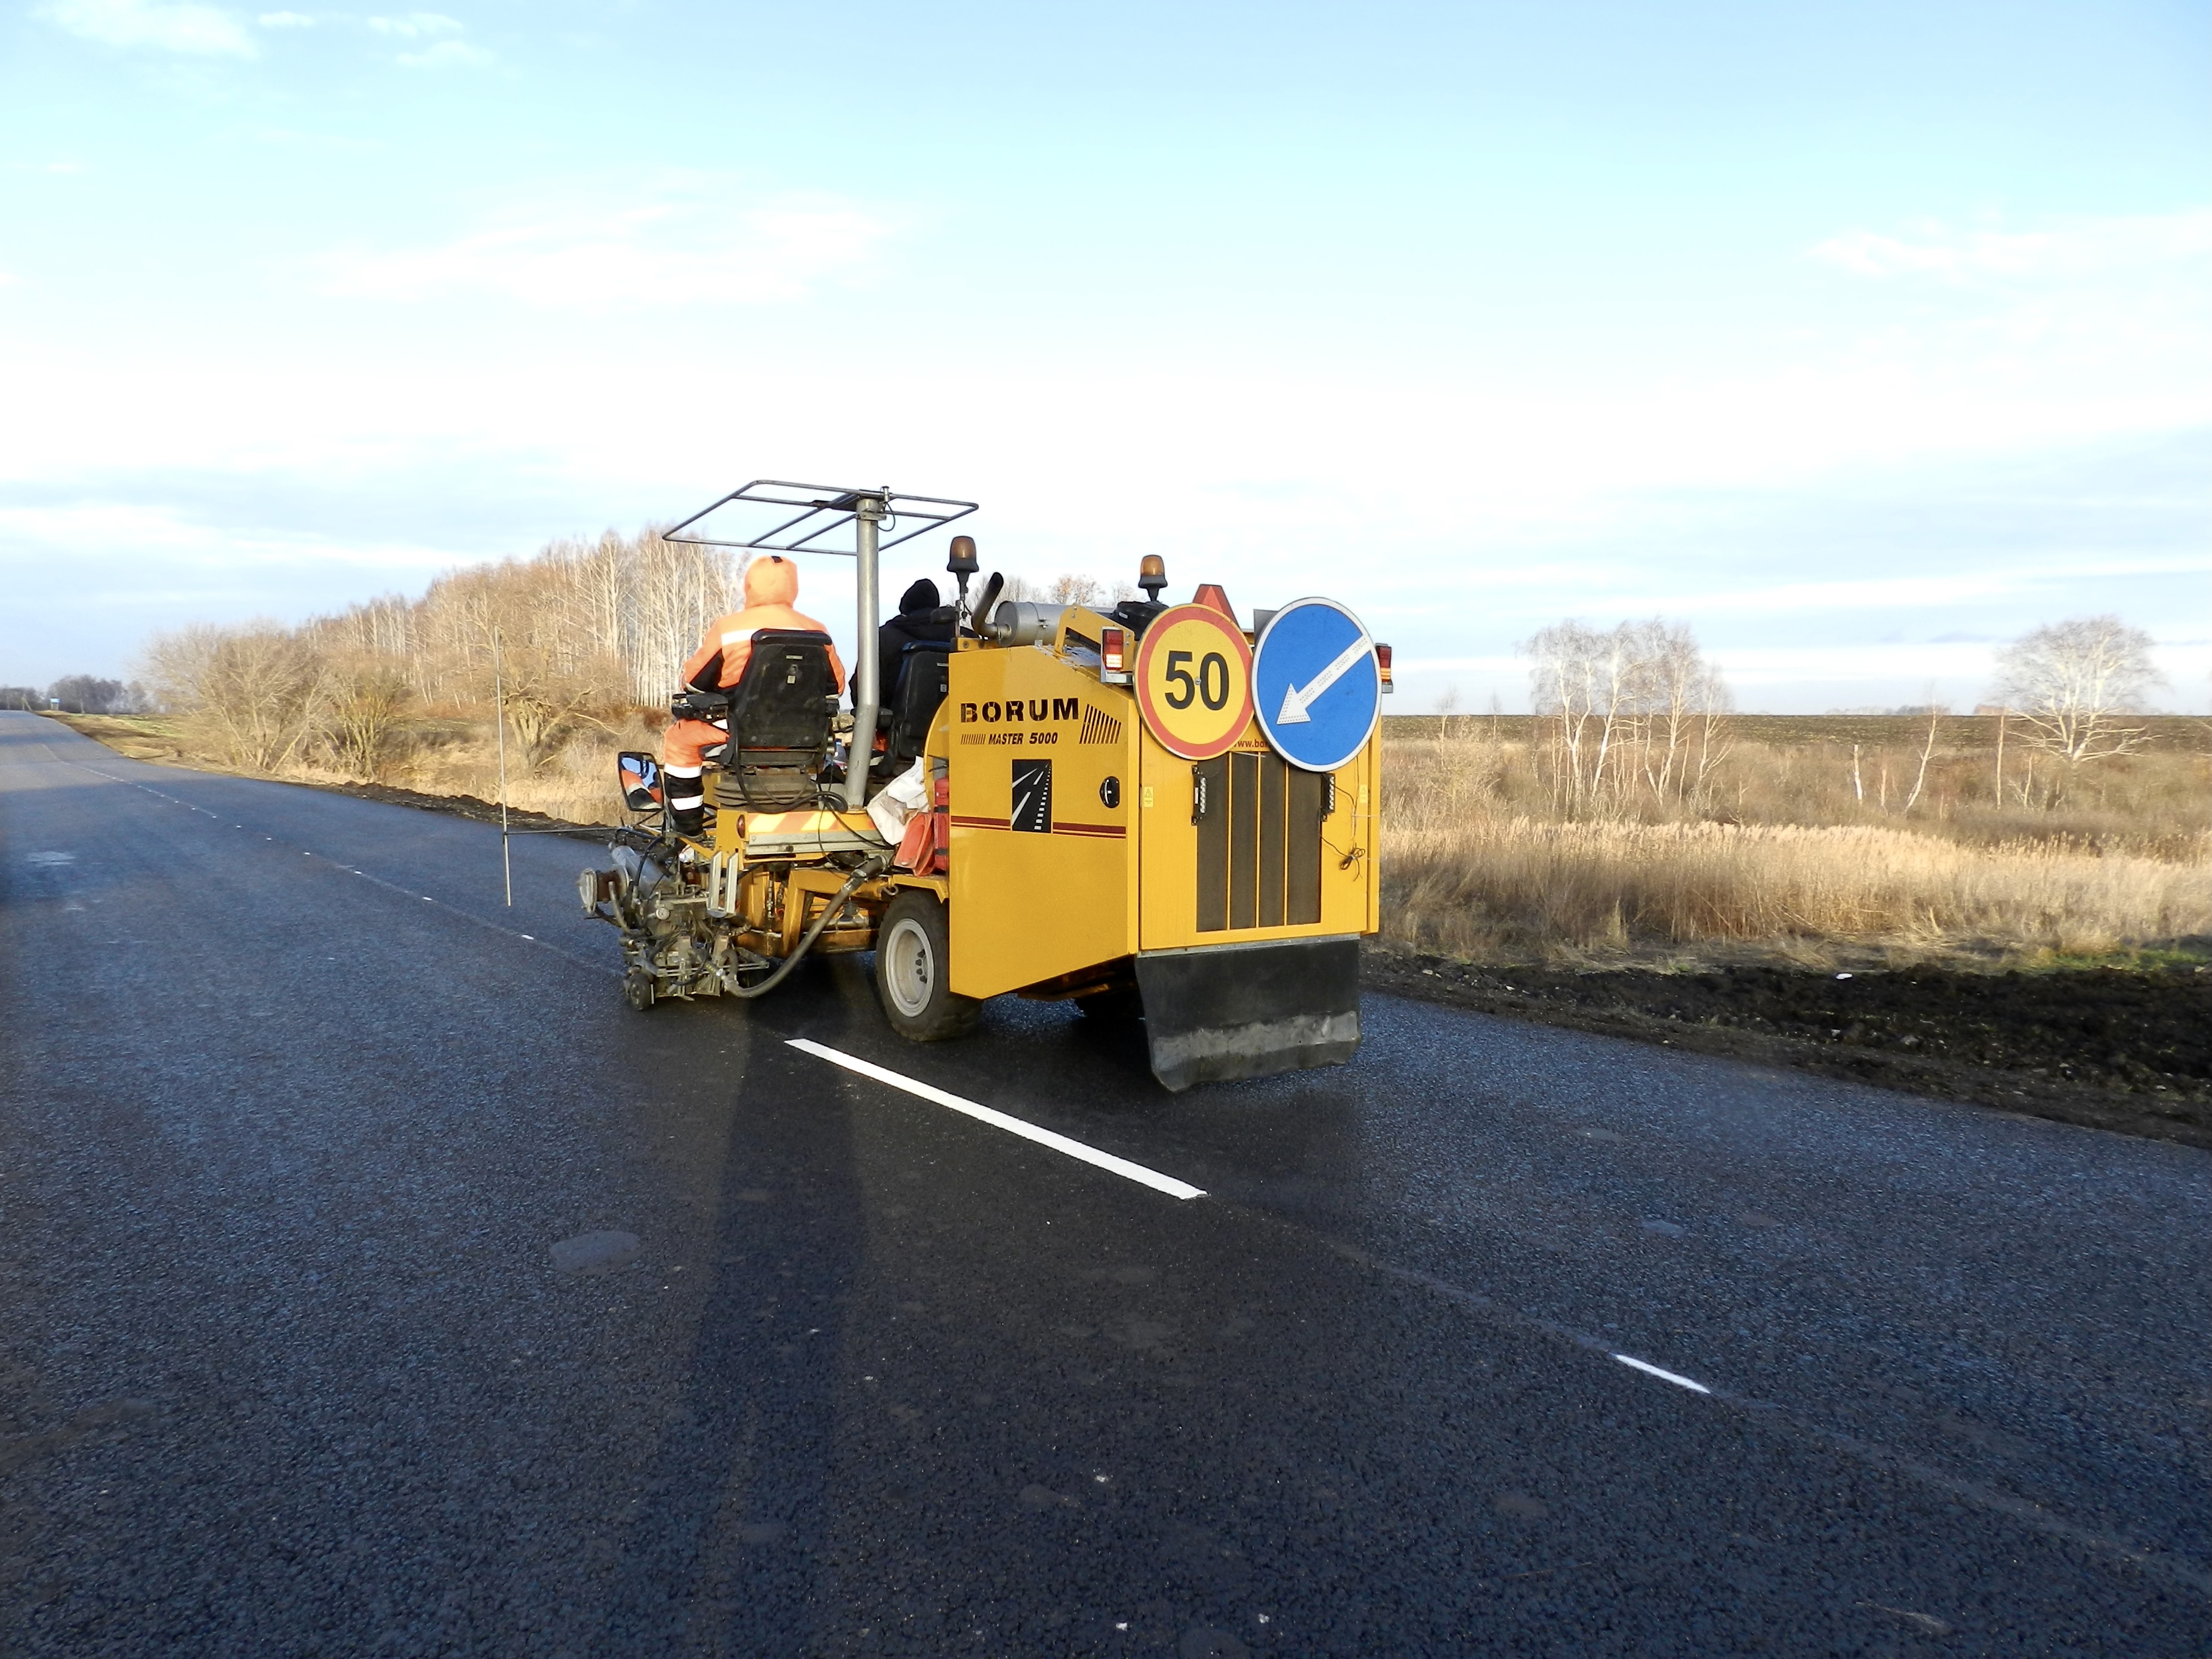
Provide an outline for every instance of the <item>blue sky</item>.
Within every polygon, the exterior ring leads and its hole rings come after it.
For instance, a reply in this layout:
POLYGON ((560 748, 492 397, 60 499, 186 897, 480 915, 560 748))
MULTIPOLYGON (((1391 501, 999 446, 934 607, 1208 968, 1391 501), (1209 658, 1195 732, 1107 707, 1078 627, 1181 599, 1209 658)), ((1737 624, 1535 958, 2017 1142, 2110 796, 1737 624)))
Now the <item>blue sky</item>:
MULTIPOLYGON (((124 671, 147 632, 193 620, 309 614, 561 537, 672 520, 751 476, 859 482, 974 498, 987 567, 1127 578, 1146 550, 1249 607, 1318 591, 1351 602, 1398 651, 1407 713, 1455 690, 1466 708, 1525 702, 1515 641, 1563 616, 1688 619, 1749 708, 1796 711, 1978 697, 1993 643, 2059 616, 2115 610, 2158 638, 2177 708, 2208 705, 2212 466, 2212 10, 2197 4, 813 6, 501 3, 406 12, 46 0, 0 13, 0 680, 124 671)), ((823 563, 805 599, 840 617, 848 568, 823 563)))

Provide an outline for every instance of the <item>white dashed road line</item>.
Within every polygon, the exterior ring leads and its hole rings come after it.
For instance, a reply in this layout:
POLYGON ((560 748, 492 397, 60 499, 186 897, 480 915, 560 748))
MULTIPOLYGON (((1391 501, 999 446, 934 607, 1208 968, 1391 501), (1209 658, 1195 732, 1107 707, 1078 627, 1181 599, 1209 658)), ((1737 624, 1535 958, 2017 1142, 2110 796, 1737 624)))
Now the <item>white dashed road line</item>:
POLYGON ((788 1045, 847 1069, 956 1111, 1042 1146, 1182 1200, 1206 1196, 1204 1190, 1054 1132, 802 1037, 787 1040, 788 1045))
MULTIPOLYGON (((554 945, 447 904, 446 912, 495 933, 531 943, 573 963, 596 972, 612 972, 619 978, 621 970, 586 960, 554 945)), ((47 749, 50 758, 103 779, 131 787, 172 805, 220 820, 220 815, 143 783, 54 755, 47 749)), ((326 854, 318 854, 311 849, 301 849, 301 855, 372 882, 375 885, 398 895, 419 898, 422 902, 438 904, 434 896, 417 894, 357 867, 347 866, 326 854)), ((260 838, 280 847, 285 844, 264 832, 260 838)), ((245 825, 234 824, 234 829, 245 830, 245 825)))
POLYGON ((1611 1356, 1619 1363, 1700 1395, 1711 1395, 1710 1388, 1693 1380, 1660 1368, 1629 1355, 1615 1352, 1611 1356))

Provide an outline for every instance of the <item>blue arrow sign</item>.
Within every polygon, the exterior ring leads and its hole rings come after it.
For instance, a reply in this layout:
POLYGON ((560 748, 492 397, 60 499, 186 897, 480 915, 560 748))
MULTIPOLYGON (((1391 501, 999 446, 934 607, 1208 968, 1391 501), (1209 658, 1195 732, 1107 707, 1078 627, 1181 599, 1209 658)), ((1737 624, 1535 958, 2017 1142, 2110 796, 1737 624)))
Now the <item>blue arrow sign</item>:
POLYGON ((1349 762, 1364 746, 1379 718, 1381 684, 1371 640, 1361 622, 1346 608, 1328 599, 1310 598, 1295 601, 1272 617, 1254 652, 1255 711, 1269 743, 1290 763, 1310 772, 1333 771, 1349 762))

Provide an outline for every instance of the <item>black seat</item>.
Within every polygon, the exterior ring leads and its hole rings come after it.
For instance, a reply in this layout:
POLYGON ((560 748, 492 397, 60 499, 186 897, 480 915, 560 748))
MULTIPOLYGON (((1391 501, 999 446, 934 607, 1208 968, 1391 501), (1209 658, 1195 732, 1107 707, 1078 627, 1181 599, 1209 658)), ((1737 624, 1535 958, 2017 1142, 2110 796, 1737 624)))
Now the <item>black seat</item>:
POLYGON ((887 746, 873 761, 871 772, 875 781, 887 781, 908 770, 924 749, 929 728, 949 690, 949 662, 953 647, 948 642, 921 641, 908 643, 901 653, 897 682, 888 698, 882 723, 887 746))
POLYGON ((811 631, 763 629, 755 633, 749 658, 738 684, 728 691, 727 743, 707 751, 706 759, 719 768, 714 793, 718 806, 763 811, 789 811, 822 805, 822 778, 831 749, 831 720, 839 707, 828 635, 811 631))

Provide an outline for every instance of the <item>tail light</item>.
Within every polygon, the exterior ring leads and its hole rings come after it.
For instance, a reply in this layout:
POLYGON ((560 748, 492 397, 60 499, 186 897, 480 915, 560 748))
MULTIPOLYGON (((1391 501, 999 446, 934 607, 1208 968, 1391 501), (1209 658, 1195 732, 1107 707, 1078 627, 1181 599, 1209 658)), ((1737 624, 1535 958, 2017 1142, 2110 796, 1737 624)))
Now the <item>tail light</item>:
POLYGON ((1128 683, 1129 677, 1126 664, 1127 644, 1127 630, 1120 627, 1108 627, 1101 629, 1101 679, 1105 684, 1121 684, 1128 683))
POLYGON ((1387 694, 1394 692, 1392 659, 1392 648, 1389 645, 1378 643, 1374 647, 1382 692, 1387 694))

